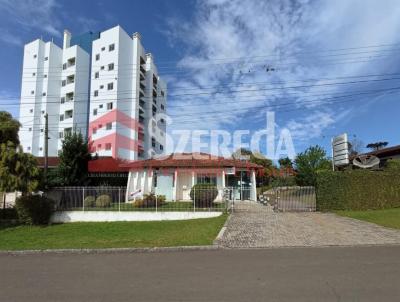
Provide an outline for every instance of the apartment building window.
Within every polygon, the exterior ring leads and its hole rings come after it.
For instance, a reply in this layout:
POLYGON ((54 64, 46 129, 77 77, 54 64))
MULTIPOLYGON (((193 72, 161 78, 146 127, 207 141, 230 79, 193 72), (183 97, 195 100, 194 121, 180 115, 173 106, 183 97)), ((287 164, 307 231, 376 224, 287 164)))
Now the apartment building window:
POLYGON ((61 140, 64 136, 64 133, 63 132, 59 132, 59 137, 61 140))
POLYGON ((75 57, 68 59, 67 64, 68 67, 75 66, 76 61, 75 57))
POLYGON ((61 97, 61 101, 60 99, 61 104, 64 104, 65 102, 65 97, 61 97))
POLYGON ((101 149, 102 145, 100 144, 98 144, 97 147, 99 149, 101 149))
POLYGON ((99 107, 101 110, 103 108, 103 104, 100 104, 99 107))
POLYGON ((160 106, 163 111, 165 108, 165 107, 162 103, 160 106))
POLYGON ((34 95, 34 90, 32 90, 31 93, 31 95, 34 95))
POLYGON ((111 44, 110 46, 109 44, 109 51, 114 51, 115 47, 115 44, 111 44))
POLYGON ((94 92, 94 96, 97 97, 98 95, 98 90, 95 90, 94 92))
POLYGON ((163 145, 160 144, 159 148, 162 152, 163 148, 163 145))
POLYGON ((59 119, 60 121, 64 121, 64 114, 61 114, 59 119))
POLYGON ((104 85, 100 85, 100 89, 103 89, 104 87, 104 85))
POLYGON ((97 128, 94 127, 92 130, 94 135, 95 134, 97 133, 97 128))
POLYGON ((30 133, 32 130, 32 128, 29 128, 30 133))
POLYGON ((65 128, 64 131, 64 136, 68 136, 72 134, 72 128, 65 128))
POLYGON ((112 110, 113 108, 113 103, 111 102, 109 103, 107 103, 107 110, 112 110))
POLYGON ((35 55, 34 53, 33 58, 36 59, 37 57, 36 53, 35 55))
POLYGON ((43 91, 42 96, 46 96, 46 92, 44 92, 43 91))
POLYGON ((43 149, 44 148, 40 147, 39 150, 42 151, 43 149))
POLYGON ((161 96, 164 97, 164 91, 161 91, 161 96))
POLYGON ((106 143, 105 146, 106 151, 107 150, 111 150, 112 146, 112 144, 110 143, 106 143))
POLYGON ((108 83, 107 86, 107 90, 113 90, 113 83, 108 83))
POLYGON ((32 73, 32 76, 35 77, 36 75, 36 73, 32 73))
POLYGON ((27 150, 30 151, 31 149, 30 145, 29 147, 28 145, 27 150))
POLYGON ((62 87, 66 86, 66 80, 62 80, 62 87))
POLYGON ((67 110, 69 111, 65 111, 65 119, 68 119, 73 117, 73 110, 67 110))
POLYGON ((102 124, 99 124, 98 127, 99 129, 102 128, 102 124))
POLYGON ((33 113, 33 109, 30 109, 30 113, 33 113))
POLYGON ((95 79, 98 79, 99 77, 99 72, 95 72, 95 79))
POLYGON ((114 63, 110 63, 109 65, 108 63, 108 69, 109 71, 114 70, 114 63))
POLYGON ((65 62, 62 66, 62 69, 65 70, 67 69, 67 65, 65 62))
POLYGON ((105 49, 105 47, 103 47, 102 46, 101 51, 104 51, 105 49))
POLYGON ((43 127, 41 130, 40 128, 40 132, 43 133, 44 131, 43 127))
POLYGON ((95 56, 95 60, 98 61, 100 58, 100 54, 96 54, 95 56))
POLYGON ((48 57, 46 57, 45 56, 44 61, 48 61, 48 57))
POLYGON ((72 75, 68 76, 66 80, 67 80, 67 84, 70 84, 75 82, 75 75, 72 75))
POLYGON ((104 70, 104 66, 101 66, 100 69, 103 70, 104 70))
POLYGON ((93 109, 93 116, 96 116, 97 114, 97 109, 93 109))
POLYGON ((106 126, 106 130, 111 130, 112 128, 112 123, 107 123, 106 126))
POLYGON ((156 141, 154 137, 152 137, 151 140, 152 143, 152 147, 156 147, 156 141))
POLYGON ((40 112, 43 114, 45 114, 45 111, 43 110, 40 112))
POLYGON ((44 74, 44 78, 47 78, 47 74, 44 74))
POLYGON ((165 120, 161 118, 160 121, 163 125, 165 122, 165 120))

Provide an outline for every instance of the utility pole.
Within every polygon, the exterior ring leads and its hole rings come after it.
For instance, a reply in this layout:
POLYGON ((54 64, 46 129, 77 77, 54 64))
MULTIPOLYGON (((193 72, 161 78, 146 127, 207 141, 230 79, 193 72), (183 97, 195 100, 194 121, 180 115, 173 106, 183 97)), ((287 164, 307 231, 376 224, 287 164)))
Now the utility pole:
POLYGON ((47 184, 47 180, 48 164, 48 138, 49 140, 48 131, 48 113, 46 113, 44 117, 45 119, 44 139, 44 176, 45 184, 47 184))

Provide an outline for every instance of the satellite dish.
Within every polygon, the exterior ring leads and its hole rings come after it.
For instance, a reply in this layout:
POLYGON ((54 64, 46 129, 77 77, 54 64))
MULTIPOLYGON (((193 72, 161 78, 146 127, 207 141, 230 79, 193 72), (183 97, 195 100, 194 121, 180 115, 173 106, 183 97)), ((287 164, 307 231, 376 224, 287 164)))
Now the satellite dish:
POLYGON ((357 167, 365 169, 375 167, 373 166, 378 166, 380 162, 380 159, 377 157, 373 155, 360 155, 353 159, 353 165, 357 166, 357 167))

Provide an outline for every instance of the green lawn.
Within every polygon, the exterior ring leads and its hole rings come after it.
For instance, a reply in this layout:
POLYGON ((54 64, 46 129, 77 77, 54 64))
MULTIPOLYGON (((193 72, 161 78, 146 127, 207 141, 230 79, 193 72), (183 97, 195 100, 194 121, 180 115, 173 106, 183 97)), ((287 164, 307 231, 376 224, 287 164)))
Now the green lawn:
POLYGON ((0 227, 0 250, 22 250, 31 249, 40 250, 44 249, 89 248, 116 248, 139 247, 158 247, 181 246, 210 245, 216 237, 225 222, 227 215, 222 215, 215 218, 200 219, 180 221, 138 222, 106 222, 74 223, 60 224, 43 227, 33 226, 28 226, 0 227))
POLYGON ((339 215, 357 219, 366 221, 378 224, 387 227, 393 228, 400 229, 400 208, 395 208, 393 209, 378 210, 358 211, 341 211, 335 212, 339 215))

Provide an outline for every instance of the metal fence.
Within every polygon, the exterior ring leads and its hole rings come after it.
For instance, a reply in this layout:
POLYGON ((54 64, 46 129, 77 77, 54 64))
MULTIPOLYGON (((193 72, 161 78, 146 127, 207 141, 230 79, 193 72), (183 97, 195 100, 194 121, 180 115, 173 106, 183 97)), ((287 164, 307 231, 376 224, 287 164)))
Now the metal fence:
POLYGON ((156 211, 226 211, 230 205, 230 199, 232 196, 232 190, 222 189, 212 190, 200 188, 194 188, 186 200, 169 201, 165 199, 165 196, 152 194, 146 194, 131 200, 126 200, 126 187, 58 187, 46 192, 45 195, 56 202, 56 209, 59 211, 156 211))
POLYGON ((311 186, 306 186, 302 187, 298 186, 290 186, 286 187, 277 187, 269 190, 263 193, 261 197, 261 203, 267 203, 273 206, 275 211, 283 212, 287 212, 291 211, 296 212, 303 212, 316 211, 316 199, 315 188, 311 186))

